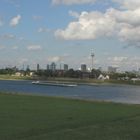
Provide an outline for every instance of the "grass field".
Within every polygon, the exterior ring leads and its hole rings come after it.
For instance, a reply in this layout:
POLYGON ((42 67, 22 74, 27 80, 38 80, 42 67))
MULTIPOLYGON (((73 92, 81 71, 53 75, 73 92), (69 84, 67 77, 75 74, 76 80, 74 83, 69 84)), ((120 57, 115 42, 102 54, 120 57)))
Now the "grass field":
POLYGON ((0 94, 0 140, 140 140, 140 105, 128 105, 111 103, 97 102, 92 102, 68 99, 47 97, 33 96, 20 95, 0 94))

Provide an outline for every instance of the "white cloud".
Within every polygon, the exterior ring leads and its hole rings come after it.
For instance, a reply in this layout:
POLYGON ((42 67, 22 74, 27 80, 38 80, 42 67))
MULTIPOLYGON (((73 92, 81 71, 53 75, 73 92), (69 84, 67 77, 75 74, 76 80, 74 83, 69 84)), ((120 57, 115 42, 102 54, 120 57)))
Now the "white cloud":
POLYGON ((129 9, 133 10, 139 8, 140 6, 140 0, 112 0, 115 2, 119 3, 121 8, 125 9, 129 9))
POLYGON ((51 31, 47 28, 40 27, 38 30, 39 33, 51 31))
POLYGON ((11 34, 2 34, 4 35, 0 35, 0 39, 6 39, 4 40, 15 39, 16 38, 15 35, 11 34))
POLYGON ((109 61, 111 61, 115 63, 120 63, 125 61, 129 58, 128 57, 120 56, 121 57, 116 56, 115 57, 111 58, 113 57, 109 57, 108 60, 109 61))
POLYGON ((113 57, 108 57, 106 63, 107 67, 109 65, 117 67, 121 70, 129 70, 127 69, 131 70, 135 70, 133 69, 137 70, 140 66, 139 61, 140 63, 140 57, 134 56, 136 57, 131 57, 119 56, 115 56, 113 57))
POLYGON ((105 13, 95 11, 89 12, 82 12, 77 20, 77 21, 70 22, 66 28, 64 29, 60 29, 56 30, 55 35, 56 37, 67 40, 79 40, 96 39, 100 37, 107 37, 114 36, 118 37, 121 41, 125 41, 128 44, 134 46, 139 46, 140 48, 140 37, 139 39, 140 33, 140 7, 134 10, 117 10, 113 8, 107 9, 105 13))
POLYGON ((42 50, 42 47, 39 45, 29 45, 31 46, 27 46, 27 49, 31 51, 42 50))
POLYGON ((61 57, 59 56, 55 56, 53 57, 49 57, 48 60, 50 62, 57 62, 61 61, 61 57))
POLYGON ((115 19, 106 14, 104 14, 100 12, 82 12, 80 16, 79 17, 78 21, 71 22, 65 30, 57 30, 55 33, 56 36, 67 40, 90 39, 96 39, 98 37, 104 36, 108 36, 112 34, 113 34, 114 30, 115 23, 115 19))
POLYGON ((17 16, 12 18, 10 22, 10 26, 14 27, 18 25, 21 19, 21 17, 22 16, 18 15, 17 16))
POLYGON ((18 64, 20 65, 27 64, 29 60, 26 58, 22 58, 18 60, 18 64))
POLYGON ((126 63, 126 67, 128 67, 130 69, 134 70, 138 70, 139 67, 140 69, 140 62, 139 64, 140 60, 140 57, 135 57, 137 56, 133 57, 130 57, 126 63))
POLYGON ((140 8, 133 10, 131 10, 121 11, 113 9, 110 9, 108 12, 110 16, 115 18, 116 22, 116 25, 114 30, 118 31, 117 32, 118 37, 123 41, 127 42, 127 44, 132 46, 136 46, 140 47, 140 37, 139 39, 140 33, 140 8))
POLYGON ((52 3, 55 4, 63 4, 67 5, 78 4, 87 4, 91 3, 91 4, 95 2, 97 0, 52 0, 52 3))
POLYGON ((79 18, 79 16, 80 16, 78 12, 73 11, 69 11, 69 15, 75 18, 79 18))

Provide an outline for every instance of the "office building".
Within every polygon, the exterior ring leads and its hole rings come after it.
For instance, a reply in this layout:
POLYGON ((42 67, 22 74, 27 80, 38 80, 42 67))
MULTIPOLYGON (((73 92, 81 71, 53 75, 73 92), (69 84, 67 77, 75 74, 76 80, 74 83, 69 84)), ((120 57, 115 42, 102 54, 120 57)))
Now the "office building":
POLYGON ((109 66, 108 68, 108 72, 111 73, 116 73, 117 71, 117 67, 109 66))
POLYGON ((53 61, 50 66, 50 69, 53 71, 57 70, 56 69, 56 65, 53 61))
POLYGON ((82 72, 86 72, 87 70, 86 64, 81 64, 81 70, 82 72))
POLYGON ((37 65, 37 71, 41 70, 40 69, 40 67, 38 63, 37 65))
POLYGON ((47 70, 50 70, 50 66, 51 65, 47 64, 47 70))
POLYGON ((64 64, 64 71, 68 71, 68 65, 66 64, 64 64))

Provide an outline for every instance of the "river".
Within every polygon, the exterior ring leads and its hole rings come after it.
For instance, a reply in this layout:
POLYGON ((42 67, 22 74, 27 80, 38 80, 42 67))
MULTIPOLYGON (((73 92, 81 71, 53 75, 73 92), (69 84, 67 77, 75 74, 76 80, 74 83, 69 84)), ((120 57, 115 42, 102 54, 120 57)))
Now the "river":
POLYGON ((50 96, 54 96, 70 98, 81 99, 88 100, 92 100, 107 101, 123 103, 136 104, 140 104, 140 86, 124 85, 96 85, 92 86, 84 85, 79 85, 76 87, 63 87, 51 86, 35 85, 30 82, 32 81, 18 81, 4 80, 0 80, 0 91, 2 91, 10 93, 15 93, 30 94, 37 95, 50 96))

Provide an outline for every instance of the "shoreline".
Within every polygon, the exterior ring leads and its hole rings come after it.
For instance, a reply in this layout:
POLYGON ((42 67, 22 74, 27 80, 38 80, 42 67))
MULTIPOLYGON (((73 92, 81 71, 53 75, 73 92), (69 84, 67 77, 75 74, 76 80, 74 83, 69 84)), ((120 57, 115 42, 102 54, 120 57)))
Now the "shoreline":
POLYGON ((25 97, 23 96, 27 97, 31 97, 36 98, 36 97, 50 99, 58 99, 58 100, 60 99, 68 101, 74 101, 86 103, 99 103, 103 104, 101 103, 110 104, 126 105, 130 106, 128 105, 133 106, 140 106, 140 104, 136 103, 130 103, 124 102, 126 103, 119 102, 115 102, 107 100, 90 99, 75 98, 71 97, 72 98, 60 96, 53 96, 38 94, 29 93, 25 93, 19 92, 21 93, 17 92, 19 93, 14 92, 16 93, 12 92, 6 92, 0 91, 0 96, 3 95, 16 96, 23 97, 21 96, 25 97))
POLYGON ((56 82, 60 83, 63 82, 75 83, 79 85, 87 85, 91 86, 94 85, 92 86, 108 85, 125 85, 140 86, 140 81, 136 81, 135 83, 132 81, 128 81, 112 80, 106 80, 102 81, 104 80, 92 79, 83 79, 67 78, 60 78, 62 77, 58 78, 57 77, 53 78, 49 78, 35 77, 28 77, 20 76, 22 77, 7 75, 0 75, 0 80, 4 80, 19 81, 41 81, 56 82))
POLYGON ((140 103, 121 102, 117 101, 105 100, 95 99, 91 99, 77 98, 73 97, 59 96, 55 96, 40 94, 29 93, 21 92, 10 92, 10 91, 8 92, 4 91, 0 91, 0 95, 4 95, 19 96, 23 96, 34 97, 38 97, 56 99, 61 99, 71 101, 79 101, 83 102, 96 103, 108 103, 113 104, 128 105, 136 105, 140 106, 140 103))
POLYGON ((0 78, 1 81, 9 81, 7 80, 12 81, 42 81, 53 82, 56 83, 54 82, 61 83, 63 82, 64 84, 65 82, 68 83, 77 83, 75 84, 80 85, 95 86, 105 86, 109 85, 116 86, 129 86, 127 85, 132 86, 140 86, 140 84, 136 84, 124 83, 108 82, 85 82, 81 81, 83 82, 75 81, 70 81, 72 80, 68 81, 63 80, 55 79, 57 80, 53 79, 54 80, 50 79, 48 80, 44 80, 30 79, 26 79, 22 78, 24 79, 20 78, 22 79, 18 78, 17 79, 15 78, 0 78))

